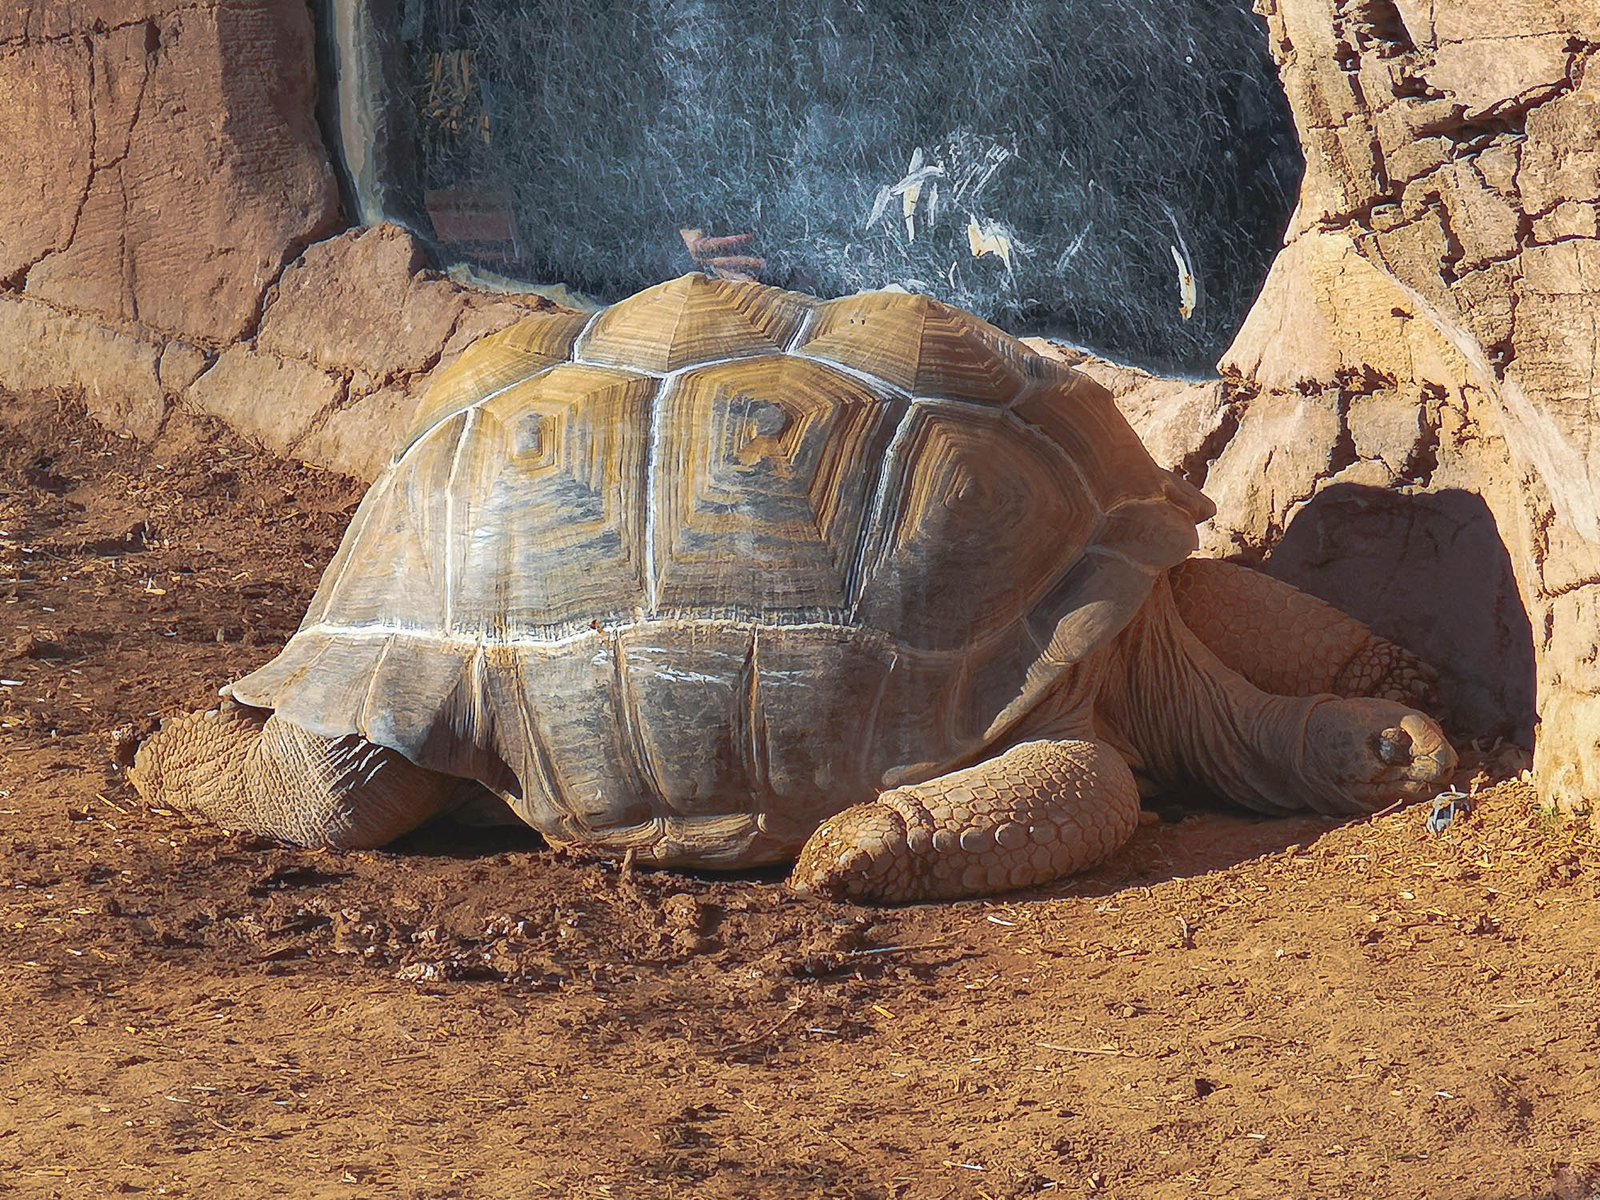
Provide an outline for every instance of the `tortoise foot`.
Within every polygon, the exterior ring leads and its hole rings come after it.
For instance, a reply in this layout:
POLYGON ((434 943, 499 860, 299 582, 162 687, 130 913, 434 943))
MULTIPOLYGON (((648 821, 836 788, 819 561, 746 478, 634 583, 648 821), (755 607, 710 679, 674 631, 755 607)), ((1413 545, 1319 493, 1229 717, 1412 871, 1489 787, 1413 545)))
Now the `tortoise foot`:
POLYGON ((1035 741, 1019 744, 996 758, 913 786, 894 788, 871 802, 852 806, 823 823, 804 846, 788 885, 795 893, 861 901, 900 902, 982 896, 1041 884, 1105 860, 1127 841, 1138 822, 1139 800, 1132 775, 1119 755, 1100 743, 1035 741))

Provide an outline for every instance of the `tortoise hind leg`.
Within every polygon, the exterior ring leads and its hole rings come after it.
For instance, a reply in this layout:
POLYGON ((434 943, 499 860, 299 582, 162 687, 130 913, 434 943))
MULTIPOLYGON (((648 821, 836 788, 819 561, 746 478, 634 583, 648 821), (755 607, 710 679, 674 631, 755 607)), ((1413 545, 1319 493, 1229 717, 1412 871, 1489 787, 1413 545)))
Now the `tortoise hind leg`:
POLYGON ((381 846, 451 806, 470 783, 419 768, 399 754, 355 736, 327 739, 259 710, 226 701, 220 709, 170 719, 140 747, 128 777, 144 799, 211 820, 229 830, 252 832, 300 845, 346 849, 381 846))
POLYGON ((981 896, 1039 884, 1100 863, 1126 844, 1138 824, 1139 800, 1133 776, 1117 751, 1094 741, 1030 741, 1015 746, 995 758, 918 784, 889 790, 870 802, 856 805, 825 821, 804 846, 789 883, 792 890, 844 899, 895 902, 981 896))
POLYGON ((1183 622, 1223 663, 1267 693, 1300 697, 1328 693, 1348 698, 1368 697, 1391 700, 1438 716, 1437 672, 1409 651, 1374 634, 1366 625, 1319 599, 1255 569, 1215 559, 1191 558, 1169 571, 1172 593, 1183 622))

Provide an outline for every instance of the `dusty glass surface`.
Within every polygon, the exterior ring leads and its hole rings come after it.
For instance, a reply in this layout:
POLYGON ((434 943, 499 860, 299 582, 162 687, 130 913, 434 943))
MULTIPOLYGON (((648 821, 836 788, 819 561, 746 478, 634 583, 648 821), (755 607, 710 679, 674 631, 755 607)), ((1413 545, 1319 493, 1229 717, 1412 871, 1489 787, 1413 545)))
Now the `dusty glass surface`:
POLYGON ((441 252, 525 280, 567 283, 605 301, 699 265, 830 296, 894 283, 950 300, 1014 331, 1055 334, 1122 359, 1170 370, 1207 370, 1228 342, 1260 285, 1288 218, 1303 164, 1267 52, 1265 29, 1244 3, 1203 0, 800 0, 772 6, 716 0, 400 0, 395 31, 404 67, 386 102, 411 107, 420 204, 441 252))

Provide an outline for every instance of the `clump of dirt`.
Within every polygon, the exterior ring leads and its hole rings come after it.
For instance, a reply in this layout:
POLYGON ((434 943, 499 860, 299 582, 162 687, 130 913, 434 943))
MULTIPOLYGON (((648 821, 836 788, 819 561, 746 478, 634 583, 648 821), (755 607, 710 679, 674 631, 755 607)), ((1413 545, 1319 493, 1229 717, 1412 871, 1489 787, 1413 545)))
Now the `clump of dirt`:
MULTIPOLYGON (((71 402, 13 397, 0 418, 0 1192, 46 1196, 276 1194, 304 1196, 1127 1197, 1394 1195, 1575 1199, 1600 1194, 1600 921, 1600 850, 1588 828, 1541 815, 1525 782, 1483 789, 1472 812, 1435 835, 1418 809, 1344 826, 1318 817, 1271 821, 1212 811, 1147 825, 1111 864, 1048 889, 992 902, 865 910, 790 900, 771 873, 732 878, 634 872, 515 833, 435 824, 386 851, 339 855, 291 850, 201 827, 141 805, 121 776, 132 744, 160 715, 209 704, 218 685, 264 662, 290 634, 361 493, 355 482, 272 459, 210 423, 176 414, 148 448, 102 431, 71 402)), ((1520 766, 1505 752, 1470 756, 1486 778, 1520 766)))

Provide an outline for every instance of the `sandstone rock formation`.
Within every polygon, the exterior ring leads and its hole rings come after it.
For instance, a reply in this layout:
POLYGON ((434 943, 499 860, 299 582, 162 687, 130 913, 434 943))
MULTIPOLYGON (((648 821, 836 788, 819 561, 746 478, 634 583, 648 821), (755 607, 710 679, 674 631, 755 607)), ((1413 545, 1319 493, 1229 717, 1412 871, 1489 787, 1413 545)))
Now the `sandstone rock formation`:
POLYGON ((1258 0, 1307 158, 1300 206, 1267 283, 1212 383, 1181 384, 1087 363, 1112 389, 1157 456, 1207 488, 1220 512, 1204 533, 1206 552, 1250 561, 1330 599, 1442 665, 1458 729, 1530 742, 1537 726, 1536 774, 1542 795, 1570 808, 1592 807, 1600 781, 1600 365, 1600 7, 1583 0, 1258 0))
POLYGON ((424 254, 412 235, 397 226, 384 225, 365 230, 351 230, 308 248, 268 290, 255 338, 230 344, 184 394, 189 406, 219 416, 278 452, 370 480, 388 460, 397 427, 407 419, 432 370, 481 337, 548 303, 529 297, 502 296, 464 289, 425 267, 424 254))
POLYGON ((469 291, 428 270, 411 235, 393 227, 331 237, 345 227, 332 166, 313 117, 316 89, 310 13, 306 5, 253 2, 200 6, 173 0, 55 0, 0 9, 0 229, 0 386, 17 391, 61 387, 81 394, 100 420, 137 436, 153 435, 171 404, 180 402, 225 418, 275 449, 356 474, 375 473, 385 439, 364 434, 410 406, 430 370, 478 335, 503 326, 536 301, 469 291))
POLYGON ((119 4, 38 4, 0 16, 7 103, 0 107, 0 208, 16 217, 0 233, 0 279, 10 291, 68 310, 207 344, 229 343, 247 332, 258 312, 261 292, 307 242, 338 229, 338 203, 332 174, 311 117, 313 75, 307 10, 293 5, 191 6, 127 2, 119 4))
POLYGON ((1600 790, 1600 397, 1600 9, 1589 0, 1260 0, 1308 161, 1299 209, 1285 246, 1244 328, 1218 367, 1238 425, 1206 467, 1205 484, 1222 514, 1207 535, 1210 551, 1268 559, 1269 569, 1318 589, 1310 558, 1339 559, 1339 545, 1295 545, 1300 522, 1321 526, 1308 541, 1335 539, 1341 525, 1391 542, 1393 553, 1347 564, 1345 589, 1330 597, 1399 632, 1458 678, 1463 725, 1518 735, 1537 695, 1536 775, 1543 795, 1576 808, 1600 790), (1495 621, 1442 647, 1440 635, 1498 605, 1495 621))
MULTIPOLYGON (((1544 796, 1575 808, 1600 791, 1600 306, 1600 8, 1593 0, 1257 0, 1306 151, 1301 204, 1261 296, 1213 380, 1178 383, 1096 363, 1159 458, 1205 486, 1221 510, 1205 534, 1207 551, 1251 561, 1333 600, 1441 664, 1461 730, 1528 740, 1537 721, 1536 774, 1544 796)), ((316 125, 308 9, 258 0, 199 7, 173 0, 32 0, 0 11, 0 265, 0 388, 70 388, 106 423, 143 437, 178 403, 217 414, 281 451, 369 478, 385 454, 387 435, 436 369, 476 335, 505 325, 536 300, 469 291, 427 270, 414 239, 396 227, 344 232, 333 171, 316 125)))

